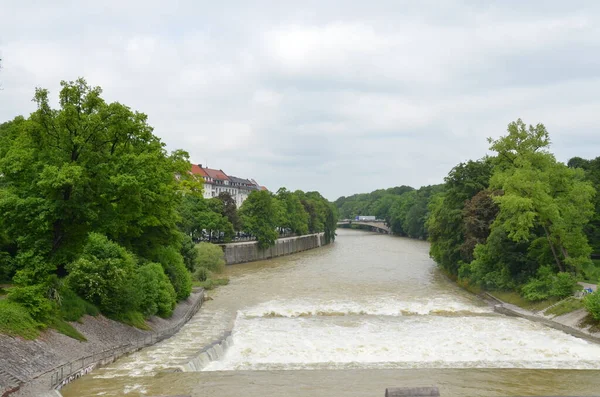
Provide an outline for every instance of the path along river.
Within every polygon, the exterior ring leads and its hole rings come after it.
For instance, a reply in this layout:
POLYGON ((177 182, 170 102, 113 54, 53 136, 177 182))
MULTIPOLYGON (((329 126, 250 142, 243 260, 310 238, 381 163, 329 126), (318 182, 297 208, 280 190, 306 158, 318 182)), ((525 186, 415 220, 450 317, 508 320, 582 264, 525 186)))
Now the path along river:
POLYGON ((199 313, 173 338, 119 360, 69 385, 62 390, 64 396, 142 396, 165 395, 224 396, 383 396, 386 387, 437 385, 444 396, 561 395, 600 395, 600 346, 529 321, 495 314, 487 305, 457 287, 441 275, 428 255, 429 243, 384 235, 341 229, 334 245, 274 260, 228 267, 231 283, 214 291, 199 313), (233 328, 233 344, 220 359, 212 362, 201 371, 172 373, 169 369, 183 366, 203 347, 222 332, 233 328))

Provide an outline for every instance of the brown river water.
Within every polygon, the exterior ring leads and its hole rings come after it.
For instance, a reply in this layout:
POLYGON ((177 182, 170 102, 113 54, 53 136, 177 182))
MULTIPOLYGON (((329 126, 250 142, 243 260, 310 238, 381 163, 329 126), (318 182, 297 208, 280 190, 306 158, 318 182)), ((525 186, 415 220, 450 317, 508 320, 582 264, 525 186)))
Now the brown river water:
POLYGON ((61 390, 63 396, 249 396, 383 396, 386 387, 421 386, 439 386, 442 396, 600 395, 600 346, 530 321, 498 315, 484 302, 457 287, 441 275, 428 255, 429 243, 386 235, 341 229, 333 245, 273 260, 227 267, 230 284, 209 293, 213 300, 205 302, 199 313, 172 338, 123 358, 76 381, 61 390), (231 345, 205 366, 190 365, 201 349, 228 330, 232 331, 231 345))

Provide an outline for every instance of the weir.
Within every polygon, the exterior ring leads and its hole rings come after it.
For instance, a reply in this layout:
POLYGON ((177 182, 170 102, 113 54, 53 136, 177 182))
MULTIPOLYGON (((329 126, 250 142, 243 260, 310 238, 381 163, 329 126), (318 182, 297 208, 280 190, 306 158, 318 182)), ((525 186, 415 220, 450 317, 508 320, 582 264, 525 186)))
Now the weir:
POLYGON ((438 386, 443 397, 462 397, 468 395, 598 395, 597 380, 600 375, 600 346, 528 319, 505 316, 477 297, 461 289, 440 273, 428 254, 428 242, 341 229, 335 243, 328 249, 227 267, 225 271, 231 282, 214 290, 200 312, 177 335, 157 345, 135 353, 74 382, 62 390, 64 397, 92 397, 103 391, 106 395, 189 396, 215 395, 255 397, 337 395, 357 397, 382 396, 386 387, 438 386))

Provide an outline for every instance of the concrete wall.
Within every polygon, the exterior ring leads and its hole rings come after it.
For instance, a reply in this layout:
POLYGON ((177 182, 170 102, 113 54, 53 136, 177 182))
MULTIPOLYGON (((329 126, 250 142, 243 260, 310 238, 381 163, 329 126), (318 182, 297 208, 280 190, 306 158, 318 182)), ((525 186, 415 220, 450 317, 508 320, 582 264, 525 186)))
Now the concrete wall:
POLYGON ((281 238, 276 241, 275 245, 264 250, 259 249, 257 241, 223 244, 221 246, 224 251, 226 264, 228 265, 263 260, 295 253, 320 247, 325 244, 324 233, 307 235, 295 237, 281 238))

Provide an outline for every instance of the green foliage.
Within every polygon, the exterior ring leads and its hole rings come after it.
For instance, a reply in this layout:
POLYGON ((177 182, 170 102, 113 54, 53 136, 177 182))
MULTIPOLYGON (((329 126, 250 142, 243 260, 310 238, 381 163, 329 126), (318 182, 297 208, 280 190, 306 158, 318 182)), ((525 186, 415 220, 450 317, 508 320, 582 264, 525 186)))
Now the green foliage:
POLYGON ((114 319, 123 323, 134 327, 143 330, 151 330, 151 327, 146 323, 146 319, 142 313, 135 311, 128 311, 126 312, 119 313, 114 316, 114 319))
POLYGON ((558 316, 572 312, 580 309, 584 307, 583 300, 572 298, 574 299, 569 299, 545 311, 543 315, 549 315, 558 316))
POLYGON ((214 289, 219 286, 226 285, 230 282, 228 278, 209 278, 208 280, 195 282, 195 286, 203 288, 206 290, 210 290, 214 289))
POLYGON ((277 193, 277 197, 281 206, 278 225, 283 228, 291 230, 295 235, 306 235, 309 231, 308 227, 309 217, 300 199, 299 193, 286 191, 288 190, 284 188, 280 188, 277 193))
POLYGON ((558 271, 580 271, 589 260, 591 250, 587 242, 583 229, 594 213, 592 199, 595 193, 590 183, 584 180, 583 170, 569 168, 556 160, 552 154, 548 152, 549 140, 548 133, 542 124, 527 127, 522 120, 509 124, 508 135, 492 141, 490 149, 498 152, 495 170, 490 182, 493 188, 500 189, 505 193, 494 198, 500 209, 496 223, 503 226, 511 240, 518 242, 530 240, 532 232, 541 229, 548 240, 558 271))
POLYGON ((30 314, 27 308, 20 304, 6 299, 0 299, 0 333, 15 336, 19 336, 28 339, 34 339, 38 337, 41 324, 34 320, 30 314))
POLYGON ((155 262, 157 262, 161 264, 175 291, 177 300, 181 300, 185 299, 190 295, 192 283, 191 276, 184 263, 183 258, 179 252, 174 247, 158 247, 154 252, 152 256, 155 262))
POLYGON ((586 160, 576 157, 568 161, 568 166, 572 168, 578 168, 583 170, 585 174, 585 180, 592 184, 596 191, 596 194, 594 200, 594 213, 589 223, 585 225, 584 230, 590 245, 595 253, 600 254, 600 156, 592 160, 586 160))
POLYGON ((198 281, 203 282, 207 280, 209 278, 210 272, 207 268, 203 267, 198 267, 198 268, 194 273, 194 279, 198 281))
POLYGON ((457 275, 460 263, 470 259, 464 256, 461 248, 465 242, 465 223, 463 218, 464 208, 467 201, 472 199, 478 192, 487 188, 492 171, 491 159, 487 159, 462 163, 453 168, 445 179, 444 192, 433 195, 428 205, 429 215, 426 224, 431 244, 430 254, 439 265, 453 275, 457 275))
POLYGON ((69 272, 67 283, 70 288, 85 299, 97 306, 102 312, 113 316, 119 313, 135 309, 138 302, 134 285, 131 281, 133 280, 136 263, 133 257, 126 249, 111 241, 106 236, 96 233, 91 233, 80 257, 66 267, 69 272))
POLYGON ((138 309, 146 318, 156 314, 162 317, 170 317, 176 304, 176 299, 177 295, 173 286, 164 272, 162 266, 156 263, 149 263, 140 267, 136 270, 135 283, 140 295, 138 309))
POLYGON ((232 224, 224 214, 224 203, 218 199, 211 199, 207 200, 200 196, 191 195, 187 195, 183 197, 179 210, 181 215, 179 226, 182 232, 196 241, 204 239, 229 242, 234 234, 234 229, 232 224))
POLYGON ((536 312, 540 311, 545 310, 552 305, 558 302, 558 298, 550 298, 546 300, 536 301, 530 301, 525 299, 522 295, 515 291, 493 291, 489 294, 504 302, 518 306, 524 309, 536 312))
POLYGON ((8 294, 8 299, 13 302, 18 303, 28 311, 32 318, 41 323, 50 318, 56 309, 55 304, 47 298, 47 288, 43 285, 33 285, 29 286, 20 286, 11 288, 8 294))
POLYGON ((221 192, 216 198, 222 202, 222 210, 221 214, 226 217, 232 226, 234 230, 240 230, 241 225, 237 211, 237 207, 235 201, 232 197, 228 192, 221 192))
POLYGON ((593 293, 588 295, 584 298, 584 305, 586 309, 595 320, 600 321, 600 292, 597 291, 593 293))
POLYGON ((268 191, 253 191, 244 202, 240 209, 240 216, 242 223, 243 230, 256 237, 259 248, 264 249, 273 245, 278 236, 276 229, 277 225, 276 220, 276 215, 272 197, 268 191))
POLYGON ((79 321, 85 315, 96 316, 100 313, 97 307, 81 298, 69 288, 63 288, 60 293, 61 297, 60 305, 59 309, 61 318, 67 321, 79 321))
POLYGON ((62 319, 56 317, 52 317, 48 322, 48 326, 58 331, 58 332, 77 340, 82 341, 87 341, 86 337, 78 331, 70 324, 62 319))
POLYGON ((198 244, 196 248, 198 255, 198 266, 196 266, 196 271, 200 268, 204 268, 209 270, 213 272, 220 273, 224 270, 225 262, 223 249, 220 246, 204 242, 198 244))
POLYGON ((185 266, 192 273, 197 266, 199 258, 198 257, 198 252, 196 248, 196 244, 193 242, 192 238, 188 235, 182 234, 182 243, 181 247, 180 252, 183 258, 185 266))
POLYGON ((555 274, 549 266, 543 266, 538 271, 537 277, 532 279, 522 287, 521 292, 524 298, 530 301, 538 301, 547 299, 552 297, 561 299, 572 295, 577 286, 577 281, 571 274, 562 272, 555 274))

